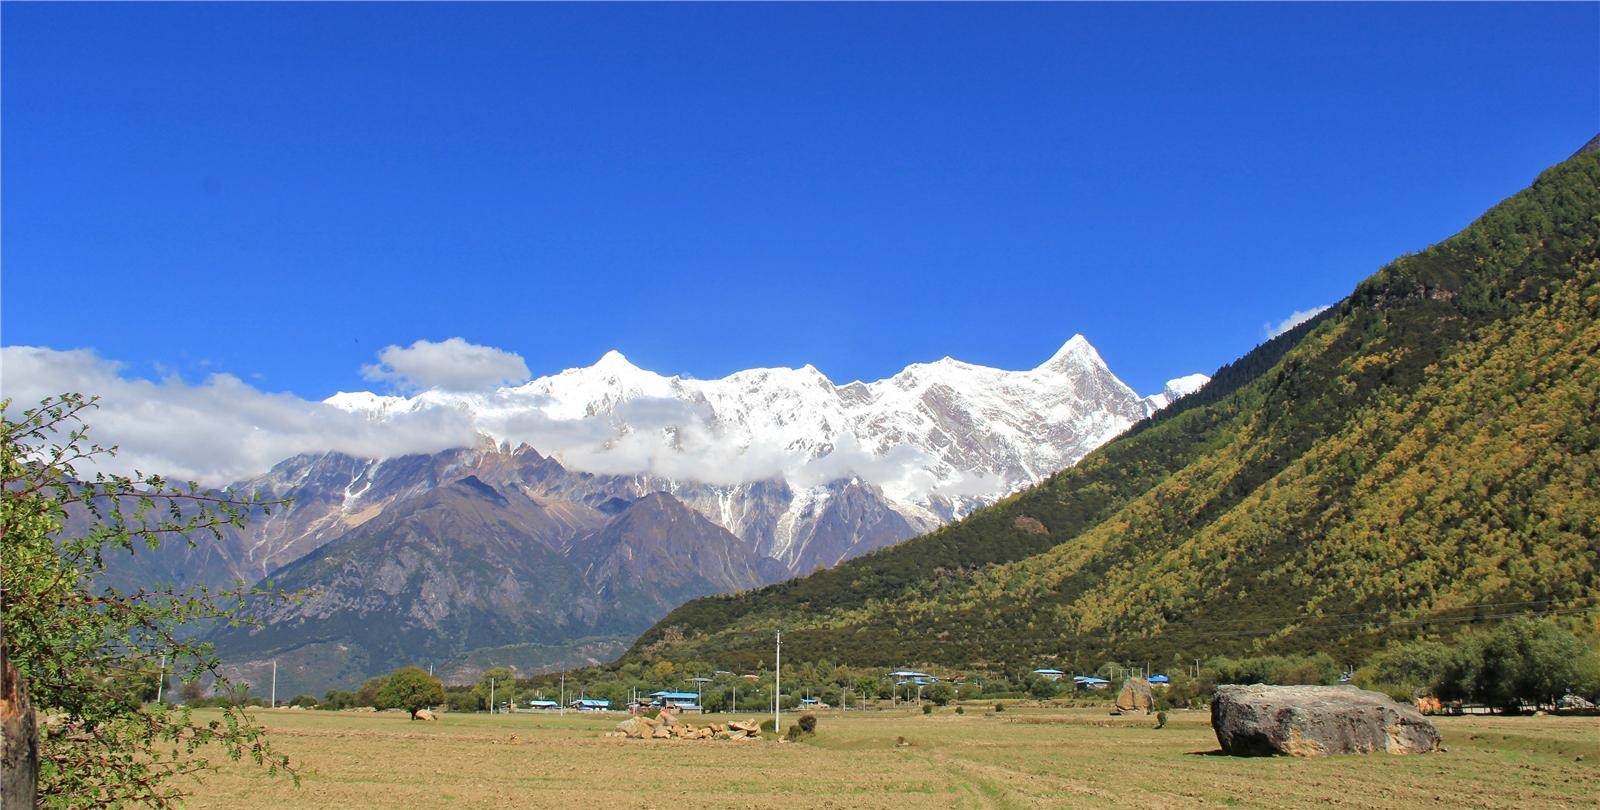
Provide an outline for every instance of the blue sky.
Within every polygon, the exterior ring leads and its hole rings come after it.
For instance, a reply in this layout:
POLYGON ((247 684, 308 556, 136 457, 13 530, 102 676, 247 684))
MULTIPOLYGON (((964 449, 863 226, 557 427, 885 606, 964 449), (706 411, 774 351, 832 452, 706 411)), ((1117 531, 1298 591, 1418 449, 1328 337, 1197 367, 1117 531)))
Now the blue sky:
POLYGON ((511 5, 333 4, 4 5, 1 69, 3 231, 0 342, 93 351, 135 375, 232 373, 257 388, 310 398, 375 386, 360 374, 384 346, 453 337, 519 354, 535 376, 590 363, 610 347, 661 373, 713 377, 751 366, 814 364, 838 382, 887 376, 908 363, 946 356, 1012 369, 1038 365, 1073 333, 1084 333, 1118 374, 1143 393, 1182 373, 1213 370, 1263 340, 1267 324, 1340 297, 1389 259, 1446 237, 1600 131, 1600 5, 511 5))

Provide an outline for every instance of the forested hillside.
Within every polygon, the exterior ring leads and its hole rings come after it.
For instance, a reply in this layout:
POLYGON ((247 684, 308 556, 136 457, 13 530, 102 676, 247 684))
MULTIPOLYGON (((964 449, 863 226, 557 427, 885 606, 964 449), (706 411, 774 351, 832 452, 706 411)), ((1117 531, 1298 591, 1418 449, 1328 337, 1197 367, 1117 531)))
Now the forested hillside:
POLYGON ((701 599, 678 608, 638 641, 629 657, 697 658, 739 666, 765 656, 775 629, 784 632, 785 656, 866 665, 919 663, 964 666, 1109 655, 1162 661, 1248 651, 1361 653, 1389 638, 1450 633, 1470 621, 1526 611, 1586 611, 1600 594, 1600 175, 1600 153, 1572 157, 1454 237, 1381 269, 1333 309, 1224 367, 1208 386, 1040 485, 929 535, 812 576, 741 594, 701 599))

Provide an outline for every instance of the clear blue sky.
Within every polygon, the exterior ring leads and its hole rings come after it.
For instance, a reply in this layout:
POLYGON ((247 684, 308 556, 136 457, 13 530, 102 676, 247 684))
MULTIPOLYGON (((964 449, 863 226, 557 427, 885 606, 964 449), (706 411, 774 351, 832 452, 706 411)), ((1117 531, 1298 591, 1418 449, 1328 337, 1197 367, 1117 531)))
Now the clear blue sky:
POLYGON ((3 8, 3 321, 3 344, 92 349, 142 375, 165 366, 191 379, 226 370, 264 389, 314 397, 371 386, 357 371, 385 345, 455 336, 522 354, 535 375, 589 363, 613 346, 647 369, 709 377, 752 366, 814 364, 837 381, 872 379, 941 355, 1010 368, 1033 367, 1076 331, 1088 336, 1120 376, 1145 393, 1181 372, 1210 371, 1261 341, 1265 323, 1338 298, 1387 260, 1446 237, 1600 131, 1600 3, 1556 5, 732 5, 6 4, 3 8))

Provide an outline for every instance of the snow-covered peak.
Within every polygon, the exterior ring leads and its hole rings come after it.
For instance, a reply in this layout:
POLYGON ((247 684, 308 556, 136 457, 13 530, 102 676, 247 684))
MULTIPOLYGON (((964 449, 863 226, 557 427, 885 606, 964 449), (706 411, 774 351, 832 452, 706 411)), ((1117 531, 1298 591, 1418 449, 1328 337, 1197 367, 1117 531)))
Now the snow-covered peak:
POLYGON ((611 373, 622 374, 641 370, 629 361, 620 351, 613 349, 605 352, 591 368, 595 370, 611 373))
POLYGON ((1196 392, 1209 383, 1210 379, 1206 374, 1195 373, 1167 381, 1164 392, 1177 398, 1196 392))
POLYGON ((325 399, 324 403, 347 412, 365 414, 374 418, 386 415, 406 406, 409 402, 405 397, 380 395, 370 392, 344 392, 340 391, 325 399))
POLYGON ((618 351, 609 351, 595 363, 489 393, 446 395, 429 391, 411 398, 340 393, 329 404, 381 418, 404 411, 447 407, 470 413, 478 430, 502 442, 525 443, 575 469, 595 473, 644 474, 667 480, 723 485, 779 478, 799 488, 858 478, 907 508, 963 513, 1069 465, 1148 414, 1153 407, 1113 375, 1087 338, 1074 334, 1049 360, 1034 369, 1010 371, 950 359, 911 365, 887 379, 837 386, 815 367, 750 369, 712 380, 666 377, 633 365, 618 351))
POLYGON ((1057 370, 1078 367, 1088 364, 1104 367, 1104 362, 1096 350, 1082 334, 1074 334, 1047 360, 1038 366, 1035 371, 1057 370))
POLYGON ((1195 373, 1170 380, 1166 383, 1162 392, 1147 396, 1143 400, 1151 413, 1166 408, 1181 398, 1197 391, 1210 382, 1210 378, 1205 374, 1195 373))

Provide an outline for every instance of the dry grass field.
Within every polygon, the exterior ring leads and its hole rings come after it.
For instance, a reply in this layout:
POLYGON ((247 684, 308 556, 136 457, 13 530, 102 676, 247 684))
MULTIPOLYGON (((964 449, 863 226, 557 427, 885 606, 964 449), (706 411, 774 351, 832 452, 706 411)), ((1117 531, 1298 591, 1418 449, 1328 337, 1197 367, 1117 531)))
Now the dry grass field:
POLYGON ((971 706, 963 716, 945 708, 930 717, 907 712, 821 713, 817 737, 801 743, 617 739, 603 736, 621 718, 595 715, 444 715, 438 723, 410 722, 405 715, 264 711, 257 714, 301 770, 301 785, 231 765, 197 786, 190 807, 247 810, 254 808, 632 808, 1192 808, 1493 808, 1593 810, 1600 781, 1600 718, 1438 718, 1448 752, 1433 755, 1239 759, 1219 755, 1205 712, 1174 712, 1166 729, 1156 730, 1150 717, 1111 717, 1101 710, 1014 709, 996 715, 971 706), (895 747, 901 735, 912 745, 895 747))

